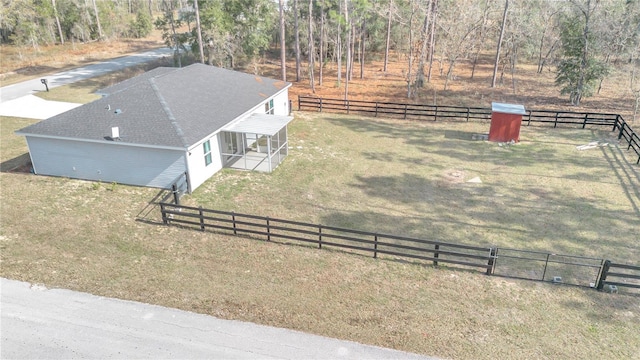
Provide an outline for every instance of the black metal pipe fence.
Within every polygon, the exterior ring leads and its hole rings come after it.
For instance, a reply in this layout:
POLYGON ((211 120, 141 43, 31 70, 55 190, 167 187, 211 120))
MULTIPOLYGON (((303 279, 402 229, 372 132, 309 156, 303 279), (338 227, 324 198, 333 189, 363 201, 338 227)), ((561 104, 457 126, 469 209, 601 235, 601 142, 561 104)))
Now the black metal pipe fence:
MULTIPOLYGON (((434 121, 441 120, 454 121, 491 120, 491 109, 479 107, 464 107, 440 105, 415 104, 403 103, 324 98, 299 95, 298 100, 298 109, 303 110, 320 112, 325 111, 352 114, 359 114, 377 117, 382 116, 412 120, 419 120, 434 121)), ((633 149, 638 157, 636 164, 640 164, 640 137, 619 114, 528 109, 523 117, 522 124, 529 126, 533 124, 546 126, 584 128, 588 126, 604 127, 611 127, 613 131, 619 131, 618 139, 627 141, 627 150, 633 149)))
POLYGON ((246 214, 193 207, 161 202, 160 207, 164 224, 193 228, 202 231, 212 230, 260 238, 271 242, 304 244, 319 248, 335 248, 345 251, 376 258, 413 260, 436 266, 443 265, 476 269, 486 274, 514 278, 560 283, 601 289, 607 284, 636 289, 640 287, 640 266, 614 264, 603 259, 516 249, 465 245, 386 234, 246 214), (629 269, 631 273, 610 272, 610 269, 615 267, 629 269), (609 279, 616 276, 624 279, 614 282, 609 279))

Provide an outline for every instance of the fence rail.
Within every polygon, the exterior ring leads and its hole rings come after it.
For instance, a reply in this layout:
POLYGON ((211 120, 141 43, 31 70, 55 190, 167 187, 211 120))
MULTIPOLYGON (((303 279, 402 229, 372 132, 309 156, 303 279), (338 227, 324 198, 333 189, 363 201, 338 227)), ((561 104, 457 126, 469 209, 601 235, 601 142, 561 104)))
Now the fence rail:
POLYGON ((611 286, 618 286, 622 287, 640 289, 640 266, 635 266, 631 265, 614 263, 608 260, 606 260, 603 265, 597 287, 598 290, 603 290, 607 284, 611 289, 611 286), (611 278, 614 278, 612 282, 611 278))
POLYGON ((530 280, 553 282, 586 287, 596 287, 602 291, 604 284, 640 289, 640 284, 627 281, 640 280, 640 266, 635 266, 612 263, 603 259, 516 249, 464 245, 372 232, 245 214, 186 206, 170 203, 160 202, 163 223, 167 225, 177 225, 202 231, 213 230, 261 238, 267 241, 286 243, 294 242, 308 244, 320 249, 330 247, 376 258, 387 258, 416 260, 436 266, 443 264, 475 269, 491 275, 530 280), (611 281, 617 277, 626 279, 622 281, 611 281), (611 270, 626 269, 626 273, 611 270))
POLYGON ((383 256, 412 259, 430 262, 436 265, 444 263, 480 269, 489 275, 493 273, 496 256, 496 248, 463 245, 355 230, 252 215, 192 207, 166 203, 160 203, 164 224, 177 224, 202 230, 215 229, 231 232, 235 235, 248 234, 263 237, 268 241, 280 240, 301 242, 315 245, 319 248, 328 247, 345 249, 376 258, 383 256))
MULTIPOLYGON (((478 107, 465 107, 385 102, 355 100, 315 97, 298 95, 298 110, 319 111, 325 111, 350 114, 351 113, 362 114, 376 117, 383 116, 415 120, 429 120, 434 121, 441 120, 456 121, 491 120, 491 109, 478 107)), ((633 149, 638 157, 636 164, 640 164, 640 138, 619 114, 546 110, 533 110, 529 109, 523 117, 522 123, 527 125, 536 124, 558 127, 572 127, 585 128, 589 126, 604 127, 611 127, 613 131, 619 130, 618 140, 624 139, 628 145, 627 150, 633 149)))

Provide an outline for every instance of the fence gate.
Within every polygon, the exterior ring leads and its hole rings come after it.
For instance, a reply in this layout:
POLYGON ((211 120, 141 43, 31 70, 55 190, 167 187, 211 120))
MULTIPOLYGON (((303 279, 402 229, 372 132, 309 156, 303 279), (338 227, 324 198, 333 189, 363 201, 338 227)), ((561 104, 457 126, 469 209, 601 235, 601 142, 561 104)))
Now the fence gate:
POLYGON ((494 275, 499 276, 522 279, 553 282, 588 287, 596 287, 604 261, 603 259, 524 250, 499 248, 495 265, 494 275))

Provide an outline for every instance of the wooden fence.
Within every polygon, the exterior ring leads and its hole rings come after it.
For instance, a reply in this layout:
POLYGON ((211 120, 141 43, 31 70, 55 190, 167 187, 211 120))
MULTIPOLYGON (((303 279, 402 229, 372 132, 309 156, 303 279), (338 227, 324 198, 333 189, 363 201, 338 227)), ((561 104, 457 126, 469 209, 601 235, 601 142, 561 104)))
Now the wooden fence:
POLYGON ((344 249, 376 258, 386 256, 427 261, 437 265, 441 263, 451 264, 480 269, 488 274, 493 274, 496 255, 496 248, 462 245, 383 234, 348 229, 238 213, 199 208, 166 203, 160 203, 162 219, 165 224, 177 224, 196 228, 200 230, 215 229, 231 232, 235 235, 244 234, 263 237, 267 241, 293 241, 311 244, 321 249, 329 247, 344 249))
POLYGON ((304 243, 319 248, 335 248, 377 258, 418 260, 436 266, 443 264, 476 269, 490 275, 531 280, 554 282, 602 289, 605 284, 634 288, 640 288, 640 284, 629 282, 614 282, 609 279, 616 276, 628 279, 640 279, 640 274, 625 274, 610 271, 614 267, 639 271, 640 267, 613 263, 601 259, 524 250, 464 245, 328 226, 246 214, 193 207, 160 202, 163 223, 167 225, 176 225, 206 231, 210 229, 234 234, 261 238, 267 241, 283 243, 304 243))
POLYGON ((618 138, 619 140, 624 139, 627 143, 627 150, 633 149, 638 157, 636 164, 640 164, 640 138, 622 117, 618 116, 614 125, 613 131, 619 130, 618 138))
MULTIPOLYGON (((491 109, 478 107, 464 107, 402 103, 350 100, 304 96, 299 95, 298 100, 298 110, 319 111, 325 111, 350 114, 351 113, 360 114, 377 117, 382 116, 415 120, 429 120, 434 121, 441 120, 456 121, 491 120, 491 109)), ((619 114, 562 111, 550 110, 531 110, 527 110, 522 121, 524 125, 538 124, 555 127, 572 127, 585 128, 589 126, 606 126, 619 131, 618 139, 624 139, 628 144, 627 150, 633 149, 638 157, 636 164, 640 163, 640 138, 619 114)))
POLYGON ((605 285, 609 287, 609 289, 617 289, 617 286, 640 289, 640 266, 633 266, 631 265, 614 263, 608 260, 606 260, 603 265, 597 287, 598 291, 605 289, 605 285), (626 281, 621 281, 621 279, 630 279, 626 281), (611 278, 615 278, 612 282, 611 278))

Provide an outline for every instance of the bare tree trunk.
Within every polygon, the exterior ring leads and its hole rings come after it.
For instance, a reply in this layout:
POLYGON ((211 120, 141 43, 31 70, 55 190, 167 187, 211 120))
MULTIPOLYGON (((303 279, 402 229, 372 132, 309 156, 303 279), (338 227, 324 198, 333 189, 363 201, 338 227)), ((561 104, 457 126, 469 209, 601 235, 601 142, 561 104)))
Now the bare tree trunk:
POLYGON ((364 74, 365 54, 366 32, 366 20, 363 16, 361 28, 361 43, 360 64, 360 79, 364 79, 364 74))
MULTIPOLYGON (((485 32, 489 10, 489 0, 486 0, 485 3, 483 14, 482 22, 480 30, 479 41, 480 44, 483 44, 485 39, 485 32)), ((477 49, 473 59, 471 75, 469 78, 474 79, 475 72, 478 61, 481 48, 480 46, 477 46, 477 49)))
POLYGON ((384 63, 383 70, 385 74, 387 71, 388 66, 388 62, 390 43, 391 28, 392 12, 393 0, 389 0, 389 7, 387 23, 386 43, 385 50, 384 63))
POLYGON ((314 48, 313 29, 312 25, 313 15, 313 0, 309 0, 308 17, 309 17, 308 22, 308 59, 309 77, 311 89, 313 93, 315 93, 315 89, 314 68, 315 64, 314 63, 314 48))
POLYGON ((355 59, 356 47, 355 48, 356 40, 356 30, 355 25, 353 22, 353 15, 351 21, 350 33, 349 44, 351 45, 350 54, 351 54, 350 58, 350 62, 348 65, 349 72, 348 73, 348 80, 352 80, 353 79, 353 75, 355 59))
POLYGON ((64 44, 64 36, 62 30, 58 13, 56 5, 55 0, 51 0, 52 2, 53 9, 57 27, 58 32, 61 44, 64 44))
MULTIPOLYGON (((431 82, 432 67, 433 63, 433 58, 435 43, 435 28, 437 17, 437 0, 433 0, 432 7, 432 16, 429 45, 429 67, 427 77, 427 82, 431 82)), ((435 103, 435 94, 434 96, 434 105, 435 103)))
POLYGON ((497 46, 496 55, 494 64, 494 68, 491 86, 493 89, 496 85, 497 72, 498 70, 501 47, 505 29, 508 10, 509 0, 505 0, 505 5, 502 22, 499 38, 497 46))
MULTIPOLYGON (((337 20, 337 37, 336 44, 337 42, 336 48, 337 56, 336 54, 337 60, 337 86, 340 87, 342 78, 342 36, 341 22, 337 20)), ((343 12, 342 5, 342 1, 338 0, 339 8, 339 14, 341 18, 343 12)))
MULTIPOLYGON (((585 26, 583 30, 583 36, 584 46, 581 60, 580 64, 578 82, 576 88, 576 92, 571 98, 571 103, 574 105, 579 106, 583 95, 585 83, 586 71, 589 52, 588 44, 589 40, 589 24, 592 12, 595 8, 591 10, 591 0, 587 0, 586 9, 579 8, 585 17, 585 26)), ((596 7, 598 2, 596 1, 596 7)))
POLYGON ((345 22, 348 29, 347 33, 346 56, 345 86, 345 90, 344 99, 346 100, 348 99, 349 85, 350 75, 351 71, 350 67, 351 63, 351 47, 352 27, 350 23, 349 15, 348 6, 347 0, 344 0, 345 9, 345 22))
POLYGON ((500 52, 502 49, 502 39, 504 36, 504 29, 507 24, 507 12, 509 8, 509 0, 505 0, 504 7, 504 12, 502 15, 502 24, 500 27, 500 36, 498 39, 498 45, 496 48, 496 59, 493 65, 493 76, 491 79, 491 87, 496 87, 496 78, 498 74, 498 65, 500 62, 500 52))
POLYGON ((427 1, 427 8, 425 16, 421 33, 421 44, 419 56, 419 61, 416 78, 415 87, 423 87, 425 74, 424 73, 424 68, 426 60, 428 47, 428 34, 430 17, 431 5, 431 0, 427 1))
POLYGON ((412 0, 410 3, 411 10, 411 14, 409 20, 409 28, 408 51, 409 49, 408 56, 408 63, 407 80, 406 78, 407 84, 407 98, 411 98, 412 94, 411 89, 412 76, 413 56, 413 19, 415 14, 415 10, 414 5, 412 0))
POLYGON ((102 40, 104 39, 104 35, 102 31, 101 25, 99 17, 98 9, 96 4, 96 0, 93 0, 93 5, 95 16, 97 26, 98 30, 99 39, 102 40))
POLYGON ((301 77, 301 55, 300 50, 299 27, 299 23, 298 0, 294 0, 294 14, 295 48, 296 72, 296 82, 299 82, 301 77))
POLYGON ((320 31, 319 42, 319 71, 318 78, 320 87, 323 85, 323 70, 325 57, 324 56, 325 47, 324 44, 325 36, 325 32, 324 25, 325 21, 324 0, 321 3, 321 11, 320 28, 319 33, 320 31))
POLYGON ((195 11, 196 22, 197 30, 197 34, 198 44, 200 55, 200 61, 203 65, 205 63, 204 58, 203 46, 202 39, 202 35, 200 19, 198 3, 198 0, 193 0, 195 11))
POLYGON ((180 44, 178 43, 178 39, 175 26, 174 15, 173 2, 169 1, 170 7, 171 8, 167 11, 170 11, 170 20, 173 36, 174 43, 176 47, 176 49, 174 53, 174 55, 177 59, 178 67, 181 68, 180 44))
POLYGON ((284 4, 284 0, 279 0, 280 28, 280 42, 281 72, 282 80, 287 82, 286 65, 286 56, 285 37, 284 4))

